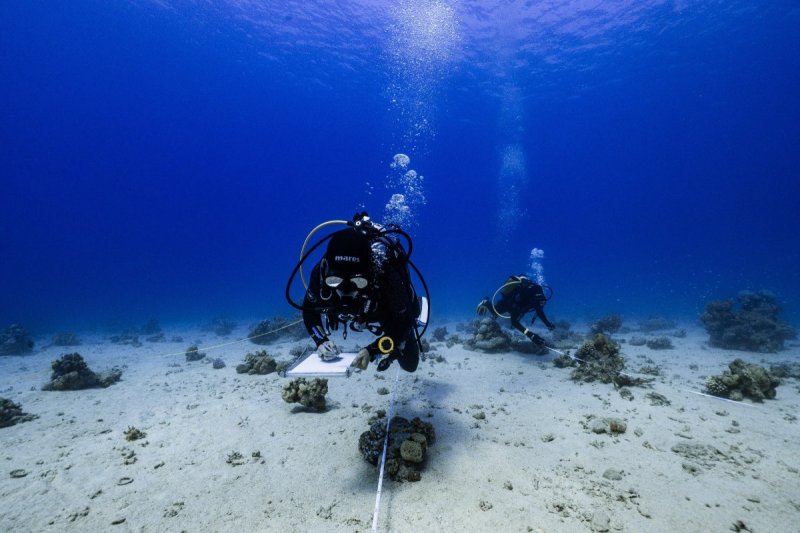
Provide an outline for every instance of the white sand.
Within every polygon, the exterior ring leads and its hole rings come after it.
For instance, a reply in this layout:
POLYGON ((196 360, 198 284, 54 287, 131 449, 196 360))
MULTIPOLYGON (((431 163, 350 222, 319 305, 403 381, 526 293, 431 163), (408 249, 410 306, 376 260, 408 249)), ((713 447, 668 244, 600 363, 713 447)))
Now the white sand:
MULTIPOLYGON (((703 375, 719 374, 736 356, 755 363, 800 360, 799 345, 772 356, 707 348, 705 332, 691 328, 687 338, 673 339, 676 349, 658 351, 623 344, 629 370, 639 369, 647 356, 664 369, 651 388, 673 402, 670 406, 653 406, 645 396, 649 389, 633 388, 634 400, 625 400, 608 384, 577 385, 569 380, 570 370, 553 368, 552 359, 519 354, 492 355, 438 347, 446 363, 422 362, 416 374, 400 373, 396 414, 434 423, 437 436, 419 483, 385 482, 379 521, 379 531, 604 531, 634 532, 727 531, 739 520, 754 532, 796 531, 800 516, 800 430, 796 419, 800 398, 797 380, 787 380, 779 387, 777 399, 760 404, 726 402, 686 392, 701 389, 703 375), (627 432, 617 437, 589 432, 586 421, 591 417, 619 417, 627 422, 627 432), (708 445, 718 451, 701 460, 683 458, 671 448, 680 443, 708 445), (621 481, 602 477, 607 468, 622 470, 621 481), (693 475, 682 464, 697 466, 693 475), (482 410, 485 421, 472 417, 482 410)), ((234 366, 258 347, 248 342, 208 352, 228 362, 221 371, 201 362, 187 363, 181 353, 192 341, 207 346, 221 341, 215 336, 197 331, 167 332, 184 336, 185 343, 147 343, 137 350, 88 336, 77 349, 95 372, 125 364, 123 380, 109 388, 72 392, 46 392, 39 389, 49 378, 51 361, 70 349, 51 347, 23 357, 0 357, 0 394, 41 418, 0 430, 0 531, 370 531, 378 472, 360 456, 356 445, 372 411, 388 408, 391 395, 378 395, 377 388, 393 386, 395 367, 381 375, 373 368, 352 377, 329 379, 328 412, 306 412, 281 400, 282 377, 237 375, 234 366), (148 433, 144 440, 127 442, 123 433, 131 425, 148 433), (234 450, 244 455, 247 464, 232 466, 225 461, 234 450), (26 470, 26 477, 11 478, 11 470, 26 470)), ((289 344, 267 348, 287 361, 289 344)))

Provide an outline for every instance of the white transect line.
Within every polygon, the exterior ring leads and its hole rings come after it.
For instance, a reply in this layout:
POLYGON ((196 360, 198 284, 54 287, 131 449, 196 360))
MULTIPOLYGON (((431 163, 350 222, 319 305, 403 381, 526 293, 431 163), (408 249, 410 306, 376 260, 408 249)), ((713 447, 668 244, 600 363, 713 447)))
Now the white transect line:
POLYGON ((375 506, 373 516, 372 533, 376 533, 379 514, 380 503, 384 473, 385 461, 388 445, 390 426, 393 415, 395 402, 395 398, 400 371, 400 368, 398 364, 396 372, 391 399, 389 412, 387 417, 386 432, 380 464, 379 478, 378 482, 375 506))
POLYGON ((757 409, 756 405, 749 404, 739 401, 733 400, 712 395, 696 391, 689 389, 682 389, 686 392, 719 400, 724 401, 738 405, 746 406, 748 407, 757 409))
MULTIPOLYGON (((271 334, 293 326, 303 321, 302 318, 298 320, 283 326, 267 332, 237 340, 215 345, 198 348, 198 351, 202 350, 209 351, 223 347, 244 342, 271 334)), ((157 355, 161 357, 180 355, 185 355, 185 350, 180 352, 168 353, 157 355)))
MULTIPOLYGON (((547 347, 550 351, 557 353, 562 356, 566 356, 572 359, 583 363, 588 365, 588 362, 577 357, 573 355, 562 352, 553 348, 547 347)), ((621 371, 617 371, 611 370, 613 372, 633 379, 633 376, 621 371)))

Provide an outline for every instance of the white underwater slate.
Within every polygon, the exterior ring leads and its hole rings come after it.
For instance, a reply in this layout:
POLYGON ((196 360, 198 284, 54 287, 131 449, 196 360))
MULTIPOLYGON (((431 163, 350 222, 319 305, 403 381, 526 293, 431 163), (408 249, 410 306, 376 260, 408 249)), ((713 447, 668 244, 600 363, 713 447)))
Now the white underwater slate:
POLYGON ((321 358, 317 352, 313 352, 297 361, 285 371, 285 377, 326 377, 349 376, 352 371, 351 365, 357 355, 356 353, 341 353, 337 359, 326 361, 321 358))

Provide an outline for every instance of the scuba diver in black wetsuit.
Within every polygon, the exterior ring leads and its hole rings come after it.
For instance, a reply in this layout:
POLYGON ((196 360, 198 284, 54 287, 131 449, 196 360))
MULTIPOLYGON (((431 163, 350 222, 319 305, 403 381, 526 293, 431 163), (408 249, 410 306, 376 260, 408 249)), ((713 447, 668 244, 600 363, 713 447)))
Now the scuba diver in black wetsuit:
POLYGON ((419 273, 409 259, 412 240, 397 226, 381 226, 372 222, 366 212, 355 214, 352 222, 336 221, 351 226, 334 233, 320 241, 304 255, 290 278, 286 293, 289 303, 302 311, 306 328, 317 346, 317 350, 322 360, 336 359, 341 351, 329 337, 331 330, 342 324, 345 339, 348 329, 355 331, 367 330, 380 337, 359 352, 352 365, 362 369, 381 355, 377 371, 386 370, 395 359, 405 371, 414 372, 418 365, 422 334, 417 331, 418 318, 422 310, 427 317, 427 300, 418 297, 411 282, 409 264, 419 273), (289 297, 289 289, 294 276, 310 253, 327 240, 329 241, 325 255, 312 269, 302 305, 298 305, 289 297), (404 236, 408 241, 409 253, 405 250, 396 235, 404 236))
POLYGON ((494 298, 485 297, 478 305, 476 310, 480 316, 490 312, 499 317, 509 318, 513 327, 531 340, 541 353, 545 353, 547 349, 543 338, 522 325, 520 320, 524 314, 534 311, 531 321, 532 325, 538 316, 550 331, 555 330, 555 326, 546 316, 543 308, 552 294, 550 287, 539 285, 523 275, 515 276, 511 275, 506 281, 494 294, 501 293, 501 298, 495 305, 494 298), (545 287, 550 294, 545 296, 545 287))

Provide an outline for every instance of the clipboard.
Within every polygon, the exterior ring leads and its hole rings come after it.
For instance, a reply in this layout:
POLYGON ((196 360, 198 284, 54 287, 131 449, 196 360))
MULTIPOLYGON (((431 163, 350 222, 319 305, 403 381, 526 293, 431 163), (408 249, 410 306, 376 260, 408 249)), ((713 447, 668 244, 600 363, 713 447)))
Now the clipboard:
POLYGON ((317 352, 313 352, 305 356, 301 356, 280 374, 284 377, 349 377, 353 370, 352 364, 358 353, 340 353, 336 359, 326 361, 321 358, 317 352))

